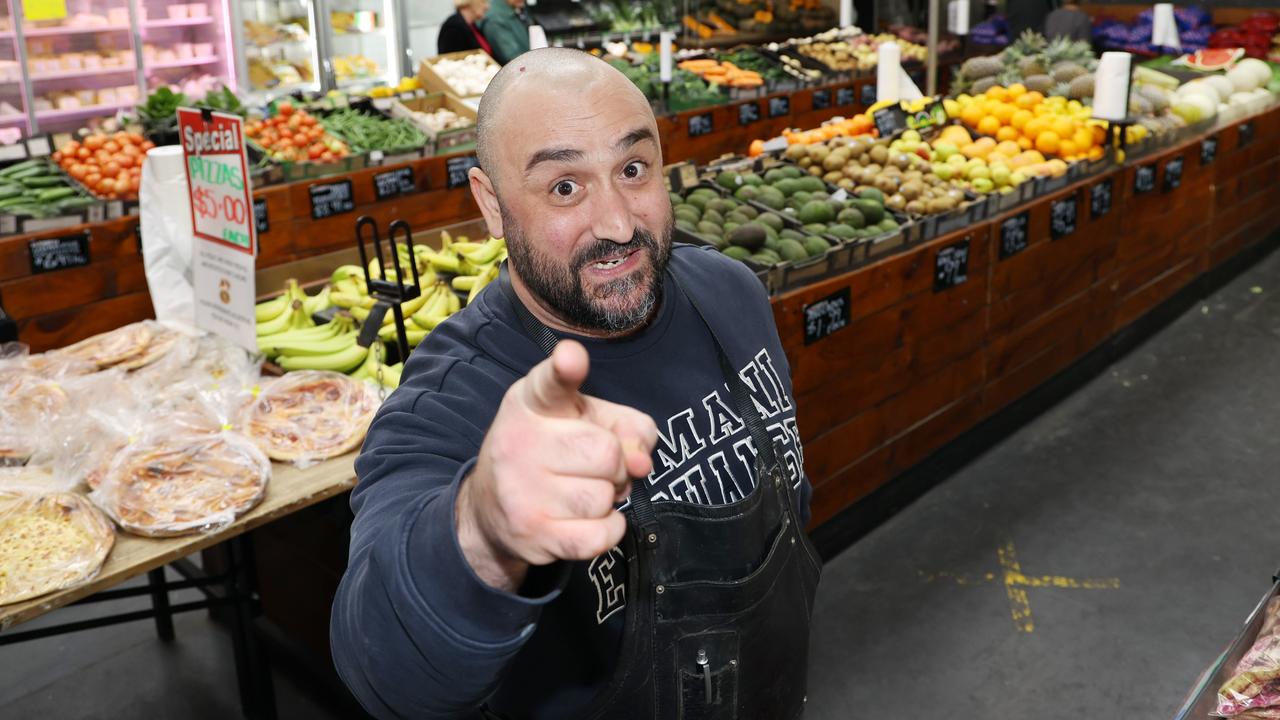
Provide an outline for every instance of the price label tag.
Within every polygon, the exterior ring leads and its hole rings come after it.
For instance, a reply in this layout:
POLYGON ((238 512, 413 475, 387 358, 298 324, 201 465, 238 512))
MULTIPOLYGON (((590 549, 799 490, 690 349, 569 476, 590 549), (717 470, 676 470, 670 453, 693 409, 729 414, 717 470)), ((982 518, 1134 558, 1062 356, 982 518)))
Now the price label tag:
POLYGON ((25 143, 15 143, 13 144, 0 146, 0 161, 9 161, 22 160, 27 158, 27 149, 25 143))
POLYGON ((259 236, 269 231, 270 227, 267 202, 265 198, 258 198, 254 200, 254 207, 253 207, 256 230, 259 236))
POLYGON ((749 125, 760 120, 760 108, 758 102, 752 101, 739 105, 738 110, 738 121, 741 126, 749 125))
POLYGON ((90 237, 87 230, 73 235, 28 241, 28 246, 31 274, 37 274, 78 267, 88 266, 90 262, 90 237))
POLYGON ((17 217, 12 215, 0 215, 0 235, 9 235, 17 233, 17 217))
POLYGON ((880 137, 885 138, 892 137, 907 128, 907 115, 900 105, 892 105, 876 111, 873 115, 873 121, 879 131, 880 137))
POLYGON ((479 167, 478 158, 473 154, 461 156, 451 157, 446 162, 447 181, 446 185, 449 190, 469 185, 469 169, 479 167))
POLYGON ((413 193, 416 188, 413 170, 411 166, 406 166, 375 174, 373 180, 376 198, 380 201, 393 197, 413 193))
POLYGON ((106 210, 105 206, 99 203, 95 203, 94 205, 89 206, 86 210, 87 221, 90 223, 99 223, 105 221, 106 210))
POLYGON ((369 162, 375 165, 381 163, 384 157, 383 151, 379 150, 373 150, 369 152, 369 162))
POLYGON ((1113 185, 1113 180, 1110 178, 1094 185, 1090 191, 1090 205, 1091 217, 1094 221, 1100 219, 1109 213, 1112 205, 1113 185))
POLYGON ((714 130, 713 114, 708 112, 689 116, 687 123, 688 133, 689 137, 696 137, 711 134, 714 130))
POLYGON ((1026 249, 1029 243, 1029 211, 1025 211, 1001 221, 1000 228, 1000 259, 1006 259, 1026 249))
POLYGON ((1172 159, 1167 162, 1164 169, 1163 192, 1167 193, 1177 189, 1180 186, 1184 163, 1182 155, 1172 159))
POLYGON ((967 281, 967 272, 971 239, 967 238, 939 249, 935 259, 934 291, 939 292, 960 285, 967 281))
POLYGON ((117 219, 124 216, 124 205, 123 201, 117 200, 112 200, 107 203, 106 208, 106 213, 107 219, 117 219))
POLYGON ((768 98, 768 118, 774 118, 791 115, 790 102, 790 96, 783 95, 768 98))
POLYGON ((844 86, 836 89, 835 100, 836 107, 844 107, 853 106, 855 102, 856 96, 854 87, 850 86, 844 86))
POLYGON ((351 180, 344 180, 312 185, 308 187, 312 219, 318 220, 354 211, 354 199, 351 180))
POLYGON ((1134 179, 1134 190, 1135 194, 1144 194, 1152 191, 1155 187, 1156 168, 1154 164, 1148 164, 1136 168, 1134 179))
POLYGON ((777 136, 779 137, 772 138, 764 143, 764 152, 769 153, 785 151, 789 144, 787 138, 783 136, 777 136))
POLYGON ((1072 234, 1076 231, 1078 212, 1077 194, 1073 193, 1065 197, 1051 203, 1050 229, 1052 239, 1057 240, 1072 234))
POLYGON ((850 288, 846 286, 823 299, 803 307, 805 330, 805 345, 809 345, 847 326, 850 320, 850 288))
POLYGON ((905 115, 907 128, 918 130, 923 130, 931 127, 945 125, 948 120, 944 105, 938 101, 930 104, 921 111, 905 115))
POLYGON ((48 136, 40 136, 27 139, 27 150, 30 157, 44 157, 50 155, 52 151, 50 141, 48 136))
POLYGON ((388 98, 385 97, 381 98, 376 98, 372 99, 372 104, 374 108, 383 111, 390 110, 393 104, 393 98, 388 98))
POLYGON ((861 104, 865 106, 875 105, 877 96, 877 90, 875 82, 867 82, 862 86, 861 93, 861 104))
POLYGON ((827 88, 814 90, 812 96, 812 110, 819 110, 827 109, 831 107, 832 99, 831 89, 827 88))
POLYGON ((848 197, 848 192, 843 188, 839 188, 836 192, 832 193, 831 200, 837 202, 841 202, 845 201, 848 197))
POLYGON ((252 257, 257 254, 253 241, 255 233, 251 215, 252 201, 243 129, 243 119, 238 115, 179 108, 177 113, 184 158, 187 168, 188 189, 193 221, 193 235, 203 240, 225 244, 252 257))
POLYGON ((1202 166, 1211 164, 1215 161, 1218 144, 1218 136, 1213 136, 1204 139, 1201 143, 1200 154, 1200 161, 1202 166))
POLYGON ((1238 126, 1238 139, 1237 141, 1238 147, 1244 147, 1252 143, 1254 136, 1254 124, 1253 121, 1242 123, 1238 126))

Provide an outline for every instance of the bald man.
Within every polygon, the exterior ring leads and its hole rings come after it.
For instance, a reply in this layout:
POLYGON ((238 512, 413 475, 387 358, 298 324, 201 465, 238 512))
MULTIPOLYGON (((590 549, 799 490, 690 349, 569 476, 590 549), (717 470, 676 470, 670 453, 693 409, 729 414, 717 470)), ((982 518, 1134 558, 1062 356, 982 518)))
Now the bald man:
POLYGON ((809 498, 789 373, 765 293, 750 271, 712 249, 672 244, 673 221, 654 116, 642 93, 608 64, 576 50, 546 49, 520 55, 496 76, 479 104, 478 168, 471 171, 471 189, 492 235, 506 237, 511 256, 498 281, 432 333, 407 362, 402 384, 381 407, 358 459, 349 565, 334 603, 331 638, 337 670, 365 708, 380 718, 752 718, 784 720, 803 714, 810 615, 821 564, 804 534, 809 498))

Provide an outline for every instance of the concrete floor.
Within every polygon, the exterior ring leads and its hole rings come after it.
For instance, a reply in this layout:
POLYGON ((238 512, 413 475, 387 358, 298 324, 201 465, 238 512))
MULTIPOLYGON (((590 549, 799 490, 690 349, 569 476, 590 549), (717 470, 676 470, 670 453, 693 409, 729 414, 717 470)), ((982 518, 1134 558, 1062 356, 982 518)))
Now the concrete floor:
MULTIPOLYGON (((1280 455, 1280 254, 1275 252, 1065 400, 1038 417, 831 561, 826 568, 815 617, 808 719, 907 717, 917 720, 1171 718, 1199 674, 1234 636, 1280 564, 1276 460, 1280 455)), ((229 638, 200 611, 177 618, 177 643, 159 643, 148 621, 0 648, 0 718, 234 718, 239 712, 229 638)), ((344 717, 307 682, 276 672, 275 684, 281 718, 344 717)), ((92 613, 78 607, 52 617, 60 622, 92 613)))

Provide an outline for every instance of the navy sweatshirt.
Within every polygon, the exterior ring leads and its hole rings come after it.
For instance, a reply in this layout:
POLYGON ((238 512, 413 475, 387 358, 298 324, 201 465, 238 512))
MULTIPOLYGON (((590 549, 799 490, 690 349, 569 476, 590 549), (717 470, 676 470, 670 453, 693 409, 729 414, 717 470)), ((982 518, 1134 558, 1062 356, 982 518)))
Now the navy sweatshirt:
MULTIPOLYGON (((348 567, 334 602, 331 631, 334 660, 341 677, 366 709, 377 717, 471 718, 483 702, 527 718, 577 718, 614 669, 623 629, 626 569, 620 548, 593 560, 533 568, 518 594, 486 586, 472 571, 458 546, 454 513, 456 492, 471 467, 506 390, 545 357, 538 345, 523 332, 507 288, 493 282, 472 304, 434 330, 407 363, 400 387, 386 400, 373 422, 356 465, 359 481, 351 500, 354 515, 348 567)), ((659 312, 645 329, 620 340, 581 339, 592 360, 586 388, 601 398, 649 413, 659 428, 649 489, 654 500, 718 504, 736 500, 752 490, 755 449, 722 376, 712 338, 686 297, 666 279, 659 312)), ((806 523, 811 489, 805 477, 789 371, 763 287, 742 264, 710 249, 676 244, 668 269, 707 314, 783 454, 806 523)))

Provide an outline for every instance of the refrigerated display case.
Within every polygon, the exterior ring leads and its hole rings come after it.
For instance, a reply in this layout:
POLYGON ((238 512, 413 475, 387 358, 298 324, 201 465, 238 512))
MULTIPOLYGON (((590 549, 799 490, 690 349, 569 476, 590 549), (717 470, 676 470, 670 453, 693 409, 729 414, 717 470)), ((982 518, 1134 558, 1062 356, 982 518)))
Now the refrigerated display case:
POLYGON ((24 80, 19 52, 20 46, 14 28, 13 17, 6 2, 0 9, 3 15, 0 19, 0 137, 5 142, 11 142, 10 136, 16 131, 25 135, 29 130, 27 111, 27 86, 24 80))
POLYGON ((317 0, 229 0, 235 3, 239 21, 232 24, 239 51, 236 55, 239 64, 240 90, 254 98, 298 90, 320 91, 322 85, 319 22, 320 15, 317 0))
POLYGON ((369 87, 380 84, 394 85, 404 75, 402 65, 404 55, 401 49, 401 38, 397 30, 400 26, 398 14, 399 4, 396 0, 324 0, 328 21, 324 25, 328 61, 324 69, 328 76, 326 86, 343 90, 369 87))
POLYGON ((142 40, 141 54, 144 71, 145 88, 148 92, 166 84, 190 97, 202 97, 209 91, 224 86, 236 88, 236 75, 230 33, 230 20, 227 0, 208 0, 192 3, 179 3, 166 0, 136 0, 138 21, 142 40))

